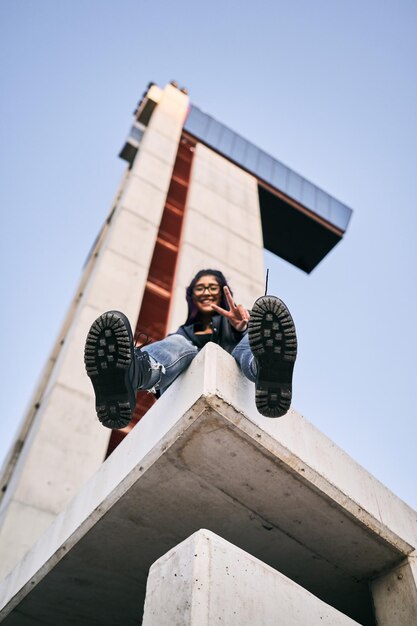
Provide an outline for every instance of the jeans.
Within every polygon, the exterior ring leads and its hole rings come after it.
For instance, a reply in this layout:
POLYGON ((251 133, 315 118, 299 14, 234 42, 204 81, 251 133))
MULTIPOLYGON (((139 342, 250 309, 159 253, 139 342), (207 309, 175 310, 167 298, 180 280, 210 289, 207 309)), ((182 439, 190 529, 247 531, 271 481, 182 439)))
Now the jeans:
MULTIPOLYGON (((162 394, 170 384, 186 369, 199 351, 199 349, 182 335, 177 334, 173 334, 160 341, 144 346, 140 351, 147 352, 150 357, 151 365, 151 377, 149 382, 145 388, 153 392, 159 390, 162 394)), ((232 355, 236 360, 245 376, 252 382, 256 381, 257 364, 249 345, 248 337, 246 334, 232 351, 232 355)))

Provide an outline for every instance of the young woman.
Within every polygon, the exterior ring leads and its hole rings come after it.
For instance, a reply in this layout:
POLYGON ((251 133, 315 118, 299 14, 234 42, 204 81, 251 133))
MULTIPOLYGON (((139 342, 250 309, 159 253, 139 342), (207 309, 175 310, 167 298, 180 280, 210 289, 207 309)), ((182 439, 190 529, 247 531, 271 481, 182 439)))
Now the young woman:
POLYGON ((123 428, 130 422, 136 401, 136 391, 140 389, 162 393, 188 366, 199 351, 210 341, 218 344, 235 358, 244 375, 256 385, 256 404, 259 412, 268 417, 280 417, 289 410, 292 394, 292 375, 297 349, 296 333, 292 318, 285 304, 275 296, 264 296, 257 299, 251 312, 234 302, 232 292, 223 274, 219 270, 206 269, 198 272, 186 290, 188 313, 186 322, 174 333, 161 340, 140 348, 134 348, 132 331, 128 320, 122 312, 110 311, 101 315, 92 325, 88 334, 85 349, 85 367, 93 385, 96 397, 96 409, 99 420, 108 428, 123 428))

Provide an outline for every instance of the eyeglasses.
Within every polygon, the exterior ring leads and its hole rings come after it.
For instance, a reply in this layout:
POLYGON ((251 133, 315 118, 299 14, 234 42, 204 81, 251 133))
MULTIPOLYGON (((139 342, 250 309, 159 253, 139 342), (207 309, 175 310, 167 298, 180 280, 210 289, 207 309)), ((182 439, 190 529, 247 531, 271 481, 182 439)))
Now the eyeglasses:
POLYGON ((207 284, 209 285, 198 284, 193 287, 193 294, 199 296, 197 295, 202 295, 207 289, 211 295, 216 295, 220 293, 220 285, 216 284, 207 284))

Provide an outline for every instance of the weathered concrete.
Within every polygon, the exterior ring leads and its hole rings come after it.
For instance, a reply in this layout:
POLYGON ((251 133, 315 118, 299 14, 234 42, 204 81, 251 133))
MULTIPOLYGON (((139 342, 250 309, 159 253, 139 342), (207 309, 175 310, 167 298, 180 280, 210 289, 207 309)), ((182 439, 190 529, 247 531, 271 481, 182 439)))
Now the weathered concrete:
POLYGON ((116 198, 110 224, 104 226, 81 280, 80 285, 17 439, 17 452, 11 455, 3 470, 1 482, 6 489, 0 508, 0 579, 6 575, 47 527, 56 514, 60 512, 103 461, 109 441, 109 431, 98 428, 94 410, 93 390, 83 368, 84 339, 92 322, 103 310, 120 309, 133 321, 138 316, 154 247, 188 104, 188 97, 169 84, 164 90, 151 90, 159 102, 144 134, 136 159, 124 179, 116 198))
POLYGON ((328 605, 280 573, 256 558, 207 530, 200 530, 152 564, 147 582, 143 626, 211 626, 215 624, 224 624, 228 626, 326 626, 353 626, 358 623, 328 605))
POLYGON ((108 459, 0 587, 1 617, 7 625, 18 624, 23 614, 27 623, 93 625, 136 624, 143 600, 148 569, 155 560, 197 530, 206 527, 283 573, 329 604, 366 626, 375 625, 368 582, 403 562, 417 546, 415 513, 293 410, 280 420, 271 420, 256 413, 252 384, 244 379, 232 357, 213 344, 208 344, 184 375, 163 395, 108 459))
POLYGON ((417 623, 417 553, 414 551, 410 556, 390 571, 377 578, 372 582, 371 586, 378 626, 415 626, 417 623))

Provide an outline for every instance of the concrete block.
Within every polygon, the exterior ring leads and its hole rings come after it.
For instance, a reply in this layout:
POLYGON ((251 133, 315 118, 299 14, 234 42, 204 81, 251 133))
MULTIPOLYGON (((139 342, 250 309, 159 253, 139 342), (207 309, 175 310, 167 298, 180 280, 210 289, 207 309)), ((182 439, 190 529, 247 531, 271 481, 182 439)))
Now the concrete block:
POLYGON ((169 84, 164 87, 163 92, 164 104, 169 102, 169 106, 173 111, 176 108, 182 111, 187 110, 189 101, 189 97, 177 88, 170 84, 169 84))
POLYGON ((159 133, 176 142, 178 142, 181 134, 183 125, 187 114, 189 100, 187 96, 171 86, 169 84, 163 91, 157 107, 153 113, 149 123, 148 127, 159 132, 159 133))
POLYGON ((167 194, 172 175, 173 163, 169 164, 162 160, 158 157, 142 149, 138 154, 135 160, 134 174, 160 190, 166 195, 167 194))
MULTIPOLYGON (((258 241, 263 248, 262 224, 261 223, 259 206, 257 206, 257 211, 247 211, 243 207, 236 205, 194 180, 190 188, 187 200, 188 209, 204 216, 208 216, 213 221, 227 229, 233 232, 238 230, 239 236, 243 239, 251 242, 258 241)), ((255 189, 256 196, 253 198, 257 203, 257 190, 255 189)))
POLYGON ((173 139, 162 134, 150 126, 146 131, 141 142, 140 150, 143 150, 150 154, 152 154, 169 164, 173 164, 175 161, 178 149, 178 139, 173 139))
POLYGON ((213 191, 217 194, 248 212, 257 213, 259 209, 259 203, 257 191, 257 181, 253 176, 245 172, 216 153, 211 150, 210 161, 200 158, 202 151, 206 157, 208 149, 200 144, 197 144, 193 161, 192 178, 202 186, 213 191))
MULTIPOLYGON (((70 389, 92 400, 94 396, 92 386, 90 381, 86 374, 84 366, 84 350, 86 337, 92 323, 103 311, 82 303, 71 327, 67 335, 53 372, 49 379, 47 388, 44 394, 43 401, 44 405, 55 384, 59 384, 66 389, 70 389)), ((73 408, 78 411, 79 407, 74 406, 73 408)))
POLYGON ((108 249, 128 259, 138 265, 148 269, 150 265, 158 232, 157 227, 145 218, 123 208, 118 213, 115 223, 109 234, 106 244, 108 249))
POLYGON ((166 199, 166 192, 135 175, 131 175, 128 183, 119 203, 121 207, 130 211, 144 218, 151 223, 158 227, 160 223, 166 199))
POLYGON ((143 626, 209 626, 220 623, 230 626, 307 626, 345 626, 359 624, 317 598, 276 570, 208 530, 200 530, 171 550, 152 565, 148 576, 143 622, 143 626))
MULTIPOLYGON (((188 106, 188 97, 169 85, 170 89, 163 89, 158 105, 153 113, 148 126, 145 131, 139 150, 132 167, 132 175, 137 176, 144 181, 160 190, 166 197, 177 152, 182 129, 188 106)), ((121 202, 127 207, 127 199, 121 202)), ((129 195, 129 188, 125 191, 129 195)), ((138 202, 135 197, 134 203, 138 202)))
POLYGON ((166 106, 162 107, 161 102, 155 111, 154 111, 148 128, 152 128, 171 141, 178 142, 181 135, 182 129, 186 116, 186 112, 179 107, 174 107, 170 109, 166 106))
POLYGON ((196 162, 203 164, 210 169, 218 172, 223 178, 226 174, 233 183, 242 187, 246 187, 250 190, 253 185, 253 181, 257 180, 250 174, 213 150, 201 143, 197 143, 196 148, 196 162))
MULTIPOLYGON (((241 238, 237 228, 233 231, 229 230, 201 214, 194 211, 187 211, 183 234, 183 245, 203 252, 212 254, 217 260, 217 266, 221 265, 231 267, 246 277, 260 277, 263 273, 263 254, 262 241, 249 241, 241 238)), ((187 259, 184 249, 181 254, 180 259, 187 259)))
POLYGON ((27 504, 12 500, 2 519, 2 524, 0 528, 0 539, 2 546, 0 565, 0 580, 3 580, 22 559, 32 546, 49 526, 55 518, 55 514, 35 508, 27 504))
POLYGON ((159 102, 162 96, 163 91, 160 87, 155 84, 154 84, 152 85, 151 85, 147 93, 148 97, 152 100, 157 103, 159 102))
MULTIPOLYGON (((14 498, 18 501, 26 503, 42 511, 50 512, 56 515, 61 512, 82 486, 100 466, 103 461, 108 443, 109 433, 102 428, 98 428, 99 424, 95 414, 93 397, 88 397, 56 384, 48 398, 39 425, 37 435, 32 444, 25 459, 25 478, 20 481, 15 491, 14 498)), ((78 366, 82 369, 82 363, 78 366)))
POLYGON ((104 311, 114 309, 123 311, 131 321, 137 319, 148 274, 148 269, 108 249, 101 252, 101 257, 93 273, 86 295, 86 302, 92 307, 100 311, 104 311))
POLYGON ((247 174, 252 185, 252 195, 245 185, 232 185, 229 194, 230 201, 235 205, 240 206, 248 212, 251 212, 257 214, 259 210, 259 201, 258 197, 257 184, 256 180, 247 174))

